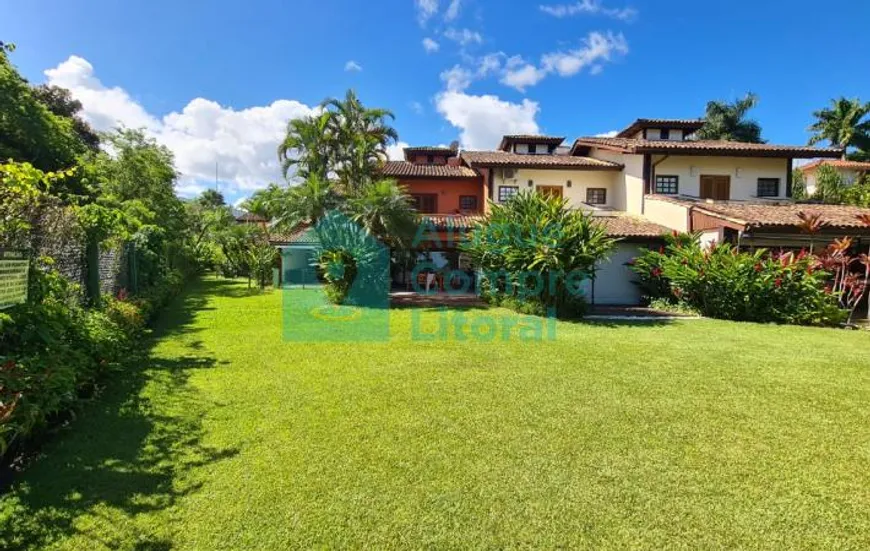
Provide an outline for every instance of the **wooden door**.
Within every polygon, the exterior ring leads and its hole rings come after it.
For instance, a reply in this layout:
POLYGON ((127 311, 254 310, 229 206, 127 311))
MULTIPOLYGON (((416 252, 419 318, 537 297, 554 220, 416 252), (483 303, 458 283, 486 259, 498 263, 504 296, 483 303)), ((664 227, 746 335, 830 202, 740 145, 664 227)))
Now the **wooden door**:
POLYGON ((701 175, 700 180, 700 196, 702 199, 725 200, 730 200, 730 176, 726 175, 701 175))
POLYGON ((539 193, 545 196, 561 198, 563 197, 563 190, 561 186, 538 186, 536 189, 538 193, 539 193))

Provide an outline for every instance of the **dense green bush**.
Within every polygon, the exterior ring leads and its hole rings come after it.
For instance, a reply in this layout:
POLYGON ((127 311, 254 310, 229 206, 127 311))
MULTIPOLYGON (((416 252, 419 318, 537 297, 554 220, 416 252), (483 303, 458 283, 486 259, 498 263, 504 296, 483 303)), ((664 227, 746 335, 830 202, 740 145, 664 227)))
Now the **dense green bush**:
POLYGON ((838 304, 838 297, 827 286, 829 274, 819 268, 818 260, 810 255, 790 253, 771 254, 767 251, 741 252, 729 244, 716 244, 706 249, 701 247, 696 235, 674 234, 668 237, 666 246, 657 251, 645 251, 636 258, 632 267, 639 277, 639 282, 647 299, 666 299, 676 304, 681 304, 710 317, 733 320, 814 325, 835 325, 845 320, 847 314, 838 304))
POLYGON ((105 300, 103 309, 84 309, 77 303, 78 293, 76 287, 48 267, 31 270, 30 302, 11 308, 0 315, 0 402, 0 456, 7 460, 14 455, 13 450, 48 426, 75 406, 78 401, 93 393, 95 386, 109 372, 120 369, 135 356, 138 339, 148 319, 181 288, 180 274, 173 272, 161 282, 131 300, 123 295, 105 300))
POLYGON ((462 250, 483 273, 479 280, 479 292, 485 299, 525 313, 554 313, 561 317, 576 317, 585 311, 586 304, 582 291, 583 282, 593 277, 598 263, 607 257, 616 241, 606 236, 606 230, 590 216, 567 206, 567 201, 531 192, 523 192, 503 205, 493 204, 490 217, 470 233, 468 240, 462 246, 462 250))

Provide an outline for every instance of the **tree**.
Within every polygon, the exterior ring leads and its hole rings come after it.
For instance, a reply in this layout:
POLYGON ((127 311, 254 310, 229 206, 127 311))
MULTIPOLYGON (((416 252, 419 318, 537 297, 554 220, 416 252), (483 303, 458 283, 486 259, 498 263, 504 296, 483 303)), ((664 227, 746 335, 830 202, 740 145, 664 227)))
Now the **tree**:
POLYGON ((358 194, 350 198, 346 207, 347 212, 351 220, 358 224, 370 234, 395 248, 404 249, 409 248, 416 226, 416 212, 412 206, 408 196, 393 180, 385 179, 368 184, 360 190, 358 194))
POLYGON ((761 137, 761 127, 757 121, 745 118, 749 111, 756 106, 758 99, 756 95, 750 92, 743 98, 732 102, 718 101, 707 102, 704 126, 699 130, 698 135, 700 139, 709 140, 724 140, 755 143, 763 143, 764 141, 761 137))
POLYGON ((568 201, 531 192, 522 192, 505 204, 493 205, 490 216, 471 232, 461 247, 475 266, 483 270, 485 283, 494 295, 507 297, 522 304, 522 308, 543 313, 553 308, 558 315, 574 316, 581 303, 582 281, 594 278, 597 264, 608 256, 616 242, 594 218, 580 210, 569 208, 568 201))
MULTIPOLYGON (((75 165, 77 157, 88 149, 76 133, 72 119, 56 115, 44 104, 39 100, 33 90, 9 61, 7 48, 0 48, 0 160, 12 159, 19 162, 28 162, 41 171, 57 171, 69 169, 75 165)), ((74 186, 76 180, 70 179, 55 190, 59 195, 67 190, 77 193, 81 191, 74 186)))
POLYGON ((248 212, 262 217, 267 220, 273 220, 277 215, 289 192, 288 188, 279 186, 276 184, 272 183, 266 188, 255 192, 241 204, 242 208, 248 212))
POLYGON ((360 101, 353 90, 348 90, 344 100, 328 99, 321 106, 329 114, 328 124, 332 138, 333 150, 334 170, 344 189, 357 190, 372 181, 381 163, 387 160, 387 147, 390 142, 398 139, 397 131, 386 122, 395 118, 392 112, 381 108, 367 108, 360 101))
POLYGON ((212 189, 205 189, 196 200, 200 204, 207 208, 212 208, 225 207, 226 205, 224 197, 219 191, 212 189))
POLYGON ((278 155, 284 177, 287 178, 290 168, 295 167, 297 176, 303 179, 311 178, 326 179, 335 159, 334 141, 329 128, 331 113, 324 112, 317 115, 289 120, 285 137, 278 148, 278 155))
POLYGON ((276 210, 276 220, 279 227, 285 230, 290 230, 301 224, 315 224, 328 212, 339 208, 342 202, 341 197, 337 192, 335 188, 329 181, 315 177, 310 177, 300 185, 289 188, 284 201, 276 210))
POLYGON ((842 97, 831 101, 831 106, 812 112, 816 120, 808 129, 813 133, 809 140, 811 145, 827 140, 835 147, 840 147, 844 149, 843 159, 846 157, 846 148, 853 147, 866 151, 870 149, 870 120, 865 120, 870 110, 870 103, 862 103, 858 98, 850 99, 842 97))
POLYGON ((838 204, 842 202, 845 188, 842 177, 839 171, 829 165, 822 164, 818 169, 816 175, 816 189, 814 193, 813 198, 829 204, 838 204))
POLYGON ((800 201, 808 198, 806 187, 806 180, 802 170, 794 170, 792 178, 792 198, 796 201, 800 201))
POLYGON ((60 117, 64 117, 72 120, 73 128, 81 141, 89 148, 95 151, 99 149, 100 143, 100 137, 92 127, 79 116, 82 109, 82 103, 73 98, 70 91, 64 88, 52 85, 42 84, 31 89, 36 99, 44 104, 51 112, 60 117))

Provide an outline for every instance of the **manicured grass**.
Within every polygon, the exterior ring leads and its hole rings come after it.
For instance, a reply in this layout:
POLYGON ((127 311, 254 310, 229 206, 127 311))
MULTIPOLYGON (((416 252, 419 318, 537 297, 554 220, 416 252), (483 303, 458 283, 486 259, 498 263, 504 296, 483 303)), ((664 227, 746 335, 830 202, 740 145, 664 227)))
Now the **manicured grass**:
MULTIPOLYGON (((193 288, 164 315, 148 359, 120 379, 49 445, 0 503, 0 548, 99 549, 284 549, 302 547, 544 547, 633 548, 692 547, 870 548, 870 337, 867 333, 696 320, 655 325, 557 324, 554 341, 415 341, 410 338, 413 310, 392 311, 390 343, 295 343, 282 340, 281 294, 250 295, 243 284, 209 280, 193 288)), ((422 326, 432 330, 440 313, 427 310, 422 326)), ((498 310, 467 312, 468 316, 513 316, 498 310)))

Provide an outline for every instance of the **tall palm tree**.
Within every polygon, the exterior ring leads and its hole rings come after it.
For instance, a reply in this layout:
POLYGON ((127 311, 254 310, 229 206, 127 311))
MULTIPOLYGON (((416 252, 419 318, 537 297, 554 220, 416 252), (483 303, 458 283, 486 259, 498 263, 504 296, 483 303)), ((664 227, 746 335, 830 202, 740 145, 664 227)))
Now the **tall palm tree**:
POLYGON ((289 191, 287 188, 281 187, 274 183, 270 183, 268 187, 255 192, 247 199, 241 205, 244 210, 268 220, 272 220, 283 203, 289 191))
POLYGON ((302 224, 315 224, 330 211, 339 208, 341 202, 341 198, 330 181, 317 177, 309 177, 305 182, 288 190, 282 203, 275 206, 275 214, 276 226, 283 230, 291 230, 302 224))
POLYGON ((282 166, 283 175, 286 178, 291 167, 296 167, 296 174, 303 179, 311 177, 323 179, 327 178, 333 158, 334 138, 330 131, 332 113, 324 111, 319 114, 290 120, 287 126, 286 136, 278 148, 278 156, 282 166))
POLYGON ((863 120, 870 112, 870 103, 862 103, 858 98, 850 99, 841 97, 831 101, 831 107, 818 110, 812 113, 816 120, 808 129, 813 133, 809 140, 811 145, 827 140, 833 145, 844 149, 844 159, 846 147, 856 147, 865 151, 870 149, 870 120, 863 120))
POLYGON ((378 166, 387 159, 387 144, 398 140, 398 133, 387 121, 394 119, 393 113, 386 109, 365 107, 360 101, 353 90, 348 90, 343 101, 333 98, 325 100, 321 106, 330 116, 328 127, 333 140, 334 152, 336 159, 335 171, 345 189, 352 190, 361 188, 373 179, 378 166))
POLYGON ((698 135, 700 139, 709 140, 724 140, 755 143, 763 143, 764 141, 761 137, 761 127, 757 121, 745 118, 749 111, 756 106, 758 99, 756 95, 750 92, 743 98, 732 102, 716 101, 707 102, 704 126, 699 130, 698 135))
POLYGON ((416 226, 416 213, 406 192, 398 186, 395 180, 383 179, 366 184, 349 199, 346 209, 351 219, 369 233, 392 246, 402 249, 409 248, 416 226))

